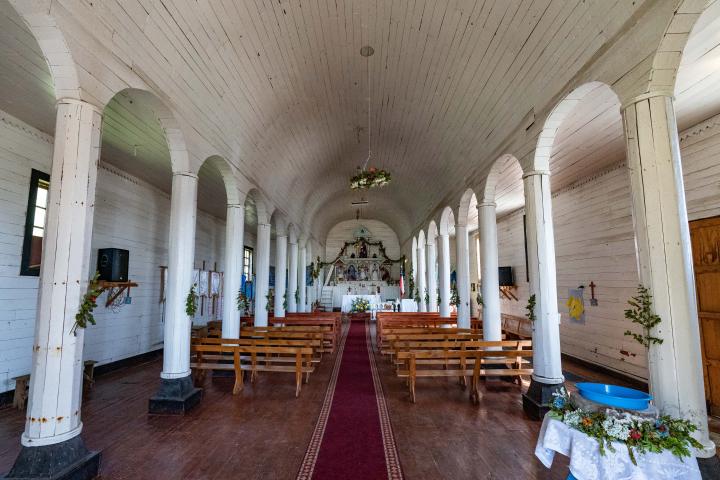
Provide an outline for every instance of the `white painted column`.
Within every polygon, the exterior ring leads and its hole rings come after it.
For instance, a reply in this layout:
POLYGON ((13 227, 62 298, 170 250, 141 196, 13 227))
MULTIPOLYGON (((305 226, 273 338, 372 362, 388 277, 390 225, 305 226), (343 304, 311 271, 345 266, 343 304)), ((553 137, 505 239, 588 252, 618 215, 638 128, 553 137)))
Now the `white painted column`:
POLYGON ((662 413, 690 420, 698 426, 695 436, 705 447, 697 453, 701 459, 715 456, 715 446, 708 436, 708 431, 694 273, 677 127, 672 98, 668 96, 653 96, 640 99, 626 107, 623 112, 624 127, 627 141, 627 156, 631 182, 633 217, 635 229, 640 281, 653 295, 653 310, 663 321, 650 333, 663 340, 663 344, 650 346, 648 355, 651 391, 655 403, 662 413))
POLYGON ((418 262, 417 282, 418 294, 420 301, 417 309, 421 312, 427 312, 427 304, 425 301, 425 295, 427 291, 427 283, 425 246, 418 246, 417 252, 418 262))
POLYGON ((299 301, 298 306, 298 312, 306 312, 306 293, 307 285, 305 273, 306 273, 307 255, 307 250, 305 245, 299 249, 298 274, 299 301))
POLYGON ((288 237, 285 235, 276 234, 276 251, 275 274, 275 287, 274 310, 274 317, 285 317, 285 308, 286 278, 287 248, 287 243, 288 237))
POLYGON ((172 182, 168 258, 168 284, 166 297, 163 364, 161 378, 168 380, 183 378, 190 376, 190 331, 192 319, 186 314, 186 300, 191 288, 195 249, 196 207, 198 178, 196 174, 185 172, 174 172, 172 182))
POLYGON ((71 332, 82 297, 87 289, 90 272, 89 263, 102 118, 97 108, 84 102, 72 100, 61 100, 57 107, 55 139, 41 266, 38 306, 33 347, 29 397, 25 429, 20 441, 24 447, 37 447, 57 444, 78 436, 82 428, 80 412, 83 376, 82 367, 84 329, 78 327, 76 335, 71 332))
MULTIPOLYGON (((306 286, 305 285, 306 294, 304 308, 304 312, 312 312, 312 307, 311 309, 313 299, 311 293, 311 289, 307 284, 307 277, 308 276, 304 275, 306 286)), ((307 267, 312 261, 312 245, 309 241, 306 247, 306 258, 305 262, 307 267)))
POLYGON ((267 296, 269 291, 269 268, 271 233, 271 228, 270 224, 262 223, 258 223, 257 234, 256 276, 255 299, 255 303, 254 326, 268 326, 267 296))
POLYGON ((435 241, 437 240, 433 239, 431 244, 429 241, 427 244, 427 263, 426 267, 428 280, 427 281, 428 295, 429 299, 427 308, 429 312, 438 312, 437 293, 437 282, 438 278, 437 271, 437 251, 435 241))
POLYGON ((223 276, 224 285, 223 292, 223 307, 222 334, 223 338, 239 338, 240 332, 240 313, 237 307, 237 296, 241 286, 241 279, 243 271, 244 229, 244 204, 227 204, 225 255, 225 270, 223 276))
MULTIPOLYGON (((564 380, 562 373, 559 325, 560 316, 558 311, 553 222, 551 207, 550 177, 548 171, 531 171, 524 175, 524 185, 526 206, 528 262, 530 281, 530 292, 536 296, 535 319, 533 330, 533 365, 534 371, 532 378, 537 382, 550 385, 561 384, 564 380)), ((485 273, 487 269, 483 266, 483 284, 486 280, 485 273)))
POLYGON ((499 293, 498 248, 496 214, 496 204, 491 202, 478 203, 478 210, 480 242, 481 293, 483 301, 482 311, 483 329, 483 339, 490 341, 498 341, 502 339, 502 329, 499 293))
POLYGON ((412 277, 413 283, 416 289, 418 286, 418 267, 419 269, 418 261, 418 257, 417 246, 413 249, 411 245, 411 257, 412 273, 412 277))
POLYGON ((460 302, 458 306, 458 328, 470 328, 471 324, 470 300, 470 266, 469 239, 466 225, 456 225, 455 229, 456 234, 457 289, 460 302))
POLYGON ((291 231, 289 238, 289 254, 288 289, 288 306, 287 311, 291 313, 297 312, 297 303, 296 296, 298 281, 298 248, 297 239, 291 231))
POLYGON ((440 316, 448 318, 450 317, 450 297, 451 293, 450 276, 451 272, 450 257, 450 243, 449 234, 442 234, 439 236, 440 240, 440 271, 439 275, 440 291, 439 307, 440 309, 440 316))

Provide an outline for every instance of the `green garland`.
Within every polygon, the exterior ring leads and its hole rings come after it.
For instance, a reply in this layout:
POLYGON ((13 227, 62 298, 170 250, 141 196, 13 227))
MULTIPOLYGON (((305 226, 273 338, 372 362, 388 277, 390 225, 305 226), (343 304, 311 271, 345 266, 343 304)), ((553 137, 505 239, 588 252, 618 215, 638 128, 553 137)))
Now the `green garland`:
POLYGON ((536 300, 536 296, 537 295, 533 294, 529 297, 528 302, 526 308, 527 314, 526 312, 526 317, 527 317, 529 321, 534 323, 536 319, 535 312, 536 300))
POLYGON ((452 284, 451 290, 450 305, 454 306, 458 306, 460 303, 460 299, 458 290, 456 284, 452 284))
POLYGON ((679 458, 692 456, 691 448, 702 448, 702 445, 690 435, 697 430, 697 426, 687 420, 673 418, 666 415, 651 419, 608 408, 603 412, 586 412, 576 406, 563 386, 554 396, 549 416, 565 424, 582 432, 598 441, 600 454, 605 455, 607 450, 615 452, 612 442, 625 443, 632 463, 637 465, 635 453, 644 454, 649 452, 660 453, 667 450, 679 458))
POLYGON ((270 312, 274 307, 274 290, 270 290, 266 296, 266 305, 265 307, 267 312, 270 312))
POLYGON ((75 322, 70 332, 77 336, 77 328, 87 328, 88 324, 97 325, 92 312, 97 307, 96 298, 106 290, 99 286, 99 272, 96 272, 92 279, 89 282, 87 291, 83 297, 82 301, 79 307, 79 311, 75 316, 75 322))
POLYGON ((188 294, 186 298, 186 314, 190 317, 194 317, 196 313, 197 309, 196 298, 196 284, 193 284, 190 289, 188 294))
POLYGON ((638 292, 637 296, 631 298, 628 303, 632 308, 625 310, 624 314, 625 318, 630 320, 634 323, 640 324, 643 329, 643 334, 634 333, 629 330, 624 331, 624 335, 628 336, 632 336, 635 340, 646 348, 649 348, 651 344, 663 344, 663 339, 649 335, 650 330, 661 323, 661 318, 652 312, 652 296, 647 288, 642 285, 638 285, 638 292))

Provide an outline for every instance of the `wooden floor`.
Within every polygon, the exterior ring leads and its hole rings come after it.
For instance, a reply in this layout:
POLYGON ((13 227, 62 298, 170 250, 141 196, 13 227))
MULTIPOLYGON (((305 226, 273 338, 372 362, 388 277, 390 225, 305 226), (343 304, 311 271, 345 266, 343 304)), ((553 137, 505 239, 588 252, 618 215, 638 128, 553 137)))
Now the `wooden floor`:
MULTIPOLYGON (((92 393, 83 405, 84 437, 89 448, 102 451, 101 479, 225 479, 229 478, 260 479, 294 479, 301 463, 321 406, 333 363, 328 356, 303 390, 299 399, 294 399, 294 379, 292 375, 264 375, 255 385, 247 384, 240 396, 232 396, 232 379, 206 379, 204 397, 199 407, 184 417, 147 416, 147 400, 157 389, 161 364, 159 360, 100 376, 92 393)), ((567 474, 567 461, 558 455, 552 470, 545 469, 533 454, 540 423, 528 420, 523 414, 519 386, 495 381, 484 384, 480 406, 473 406, 454 380, 422 379, 417 385, 417 404, 410 403, 403 382, 395 378, 387 360, 377 357, 405 479, 564 479, 567 474)), ((23 415, 15 409, 0 409, 0 472, 7 472, 20 449, 19 437, 23 429, 23 415)))

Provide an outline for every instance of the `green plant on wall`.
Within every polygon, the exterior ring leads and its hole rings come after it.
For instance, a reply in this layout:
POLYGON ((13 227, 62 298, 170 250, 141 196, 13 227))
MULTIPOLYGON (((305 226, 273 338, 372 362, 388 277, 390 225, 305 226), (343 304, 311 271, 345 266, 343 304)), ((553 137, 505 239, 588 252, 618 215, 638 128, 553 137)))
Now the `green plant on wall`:
POLYGON ((661 323, 661 318, 652 311, 652 296, 647 288, 642 285, 638 285, 638 294, 627 302, 632 307, 624 312, 625 317, 633 322, 642 326, 643 331, 642 335, 626 330, 623 335, 630 336, 646 348, 649 348, 651 344, 663 344, 663 339, 656 337, 650 335, 650 330, 661 323))
POLYGON ((429 293, 426 289, 426 292, 425 290, 424 301, 427 306, 429 303, 429 293))
POLYGON ((296 289, 295 294, 295 300, 298 305, 300 301, 300 294, 299 289, 296 289))
POLYGON ((97 306, 96 301, 97 297, 103 293, 105 289, 99 286, 99 272, 96 272, 92 279, 90 280, 87 291, 84 296, 79 308, 78 312, 75 316, 75 322, 70 332, 77 335, 77 328, 87 328, 88 324, 97 325, 92 312, 97 306))
POLYGON ((188 294, 186 298, 186 314, 191 317, 195 315, 197 310, 196 297, 196 284, 193 284, 190 289, 188 294))
POLYGON ((479 306, 484 306, 484 304, 482 296, 480 292, 479 291, 476 297, 476 301, 479 306))
POLYGON ((536 301, 536 295, 532 294, 529 298, 527 303, 526 310, 527 311, 526 316, 530 322, 534 322, 536 319, 535 311, 536 301))
POLYGON ((285 291, 283 295, 283 309, 286 310, 287 310, 288 299, 287 298, 287 291, 285 291))

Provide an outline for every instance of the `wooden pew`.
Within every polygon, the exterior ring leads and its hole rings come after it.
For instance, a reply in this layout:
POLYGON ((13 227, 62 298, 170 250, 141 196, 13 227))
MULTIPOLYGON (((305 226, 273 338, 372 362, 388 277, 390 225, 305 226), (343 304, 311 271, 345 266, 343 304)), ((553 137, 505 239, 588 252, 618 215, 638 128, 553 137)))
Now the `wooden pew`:
POLYGON ((514 338, 525 339, 532 339, 532 323, 526 317, 504 314, 501 315, 502 331, 514 338))
POLYGON ((457 320, 456 316, 448 318, 440 317, 439 314, 431 312, 378 312, 376 315, 376 342, 379 346, 382 342, 382 336, 386 328, 409 327, 457 327, 457 320))
POLYGON ((203 343, 197 342, 191 345, 191 368, 197 371, 214 370, 233 370, 235 374, 234 395, 238 394, 243 388, 243 371, 251 371, 251 381, 255 381, 258 372, 295 373, 296 385, 296 398, 300 393, 304 374, 308 374, 314 371, 312 363, 313 348, 308 346, 296 346, 286 345, 289 341, 276 340, 269 342, 265 340, 237 339, 206 339, 219 341, 215 343, 203 343), (222 362, 228 355, 232 355, 232 363, 222 362), (247 340, 252 343, 246 345, 247 340))
POLYGON ((425 345, 421 342, 417 345, 408 346, 408 350, 398 351, 397 359, 405 365, 397 370, 398 377, 407 379, 411 397, 413 404, 415 400, 415 386, 418 378, 427 377, 457 377, 461 386, 466 387, 466 377, 472 375, 471 400, 475 403, 479 402, 479 378, 491 376, 516 376, 532 374, 532 368, 526 367, 527 363, 523 358, 532 357, 532 350, 522 348, 518 341, 502 342, 447 342, 444 346, 441 342, 430 345, 425 345), (512 368, 491 369, 482 367, 491 364, 504 364, 512 368), (506 346, 513 349, 493 350, 487 350, 495 347, 506 346))

